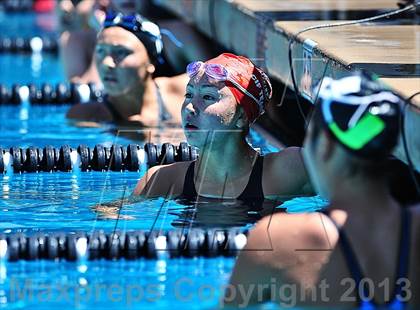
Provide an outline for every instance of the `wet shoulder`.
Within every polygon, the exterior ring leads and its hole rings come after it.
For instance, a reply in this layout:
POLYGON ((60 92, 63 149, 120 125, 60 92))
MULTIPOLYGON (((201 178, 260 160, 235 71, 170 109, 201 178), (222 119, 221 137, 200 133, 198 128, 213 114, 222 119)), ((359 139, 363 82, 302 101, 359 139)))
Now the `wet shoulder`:
POLYGON ((165 108, 171 116, 171 121, 174 125, 179 126, 181 122, 181 108, 184 98, 186 87, 188 80, 185 74, 169 78, 165 77, 160 77, 155 79, 155 81, 159 87, 165 108))
POLYGON ((71 107, 66 116, 71 119, 81 120, 94 121, 100 121, 104 122, 113 120, 113 116, 107 107, 103 103, 94 102, 86 104, 77 104, 71 107))
MULTIPOLYGON (((328 249, 338 241, 338 232, 334 224, 326 215, 316 212, 311 213, 293 214, 279 213, 261 220, 249 234, 247 246, 249 250, 256 250, 266 248, 273 251, 262 251, 255 257, 260 263, 278 266, 283 265, 289 266, 295 262, 302 261, 302 257, 306 255, 312 255, 310 251, 305 252, 304 249, 328 249)), ((330 251, 320 251, 320 255, 311 257, 312 263, 314 263, 314 259, 320 260, 318 262, 324 264, 330 251)))
POLYGON ((297 147, 290 147, 278 152, 270 153, 264 156, 263 179, 263 186, 265 195, 270 197, 274 195, 285 196, 293 196, 305 194, 304 187, 308 182, 308 177, 305 170, 301 154, 301 148, 297 147))
POLYGON ((179 95, 183 96, 185 93, 186 86, 188 82, 188 78, 187 74, 183 74, 172 77, 159 77, 155 79, 155 81, 161 90, 163 92, 166 94, 179 95))
POLYGON ((182 162, 165 165, 161 165, 150 168, 139 182, 134 192, 135 195, 140 195, 148 197, 174 197, 179 196, 182 192, 186 173, 192 161, 187 162, 182 162))
POLYGON ((299 164, 301 160, 301 156, 300 154, 301 148, 299 147, 288 147, 278 152, 275 152, 269 153, 264 156, 264 165, 268 167, 268 168, 272 168, 275 166, 282 167, 286 167, 293 163, 295 164, 299 164))

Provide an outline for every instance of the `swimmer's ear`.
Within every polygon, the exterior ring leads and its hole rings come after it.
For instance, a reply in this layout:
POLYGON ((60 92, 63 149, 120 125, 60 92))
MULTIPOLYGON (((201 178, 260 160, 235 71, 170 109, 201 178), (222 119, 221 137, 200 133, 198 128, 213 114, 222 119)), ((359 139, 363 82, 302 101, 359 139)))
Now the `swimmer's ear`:
POLYGON ((153 64, 148 64, 150 65, 147 65, 146 69, 147 73, 149 73, 151 75, 155 72, 156 68, 153 64))

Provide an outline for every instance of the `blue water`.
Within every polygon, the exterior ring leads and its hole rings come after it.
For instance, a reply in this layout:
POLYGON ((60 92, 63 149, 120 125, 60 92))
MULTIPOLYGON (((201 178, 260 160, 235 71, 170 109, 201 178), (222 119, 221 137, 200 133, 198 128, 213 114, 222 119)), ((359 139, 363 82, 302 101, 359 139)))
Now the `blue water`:
POLYGON ((27 85, 27 84, 32 83, 39 85, 45 83, 49 83, 53 85, 65 81, 64 73, 58 57, 50 54, 34 55, 27 54, 22 55, 10 54, 0 54, 0 83, 9 87, 13 84, 27 85))
POLYGON ((116 143, 125 144, 132 143, 132 141, 115 135, 112 126, 105 125, 99 128, 90 127, 79 127, 72 125, 72 123, 66 119, 66 113, 70 107, 68 106, 52 106, 48 107, 40 106, 24 107, 4 106, 0 106, 0 128, 1 136, 0 145, 3 147, 19 146, 23 147, 52 145, 58 147, 65 144, 77 147, 81 143, 91 146, 101 143, 116 143))
MULTIPOLYGON (((0 84, 11 85, 15 83, 26 84, 31 83, 35 83, 39 85, 47 81, 52 84, 65 81, 64 73, 58 57, 47 53, 36 55, 24 54, 26 55, 6 54, 1 53, 0 56, 0 84)), ((5 37, 17 37, 30 38, 36 36, 58 38, 56 18, 52 15, 36 15, 28 13, 19 14, 15 13, 4 13, 0 12, 0 38, 5 37)))
POLYGON ((57 19, 54 14, 40 14, 36 15, 31 13, 14 13, 4 12, 0 11, 0 21, 1 37, 20 37, 27 38, 37 36, 53 36, 57 35, 57 25, 58 27, 57 19))
MULTIPOLYGON (((183 308, 194 309, 211 308, 218 304, 224 286, 227 282, 235 260, 226 258, 208 259, 197 259, 120 261, 116 262, 102 261, 82 263, 56 262, 34 262, 0 263, 0 308, 15 309, 105 309, 183 308), (138 297, 129 298, 130 287, 138 297), (143 290, 143 295, 138 298, 139 290, 143 290), (100 290, 99 295, 91 291, 100 290)), ((108 219, 92 211, 91 207, 100 203, 116 200, 129 195, 142 174, 126 172, 122 173, 112 172, 64 173, 52 173, 14 174, 0 175, 0 233, 48 231, 75 231, 152 229, 168 230, 189 220, 188 216, 194 213, 194 221, 202 226, 248 226, 258 218, 256 214, 228 204, 207 204, 201 207, 199 212, 176 201, 166 201, 162 198, 150 200, 124 206, 121 220, 108 219)), ((107 144, 118 143, 124 145, 131 143, 142 144, 149 135, 153 143, 167 142, 170 137, 180 142, 185 139, 179 131, 155 130, 151 133, 131 132, 129 136, 115 130, 110 124, 99 127, 80 127, 64 118, 69 106, 46 107, 38 106, 0 106, 0 148, 54 145, 58 147, 65 144, 75 147, 82 143, 92 147, 99 143, 107 144)), ((14 55, 0 54, 0 82, 6 85, 49 82, 54 83, 64 81, 62 68, 57 57, 43 55, 42 59, 27 55, 14 55)), ((45 21, 31 14, 10 16, 0 13, 0 29, 8 35, 19 33, 23 36, 31 36, 35 34, 54 34, 54 19, 48 16, 45 21)), ((286 203, 287 211, 316 210, 322 202, 317 198, 311 199, 304 198, 286 203)), ((264 153, 278 151, 255 131, 251 131, 249 142, 264 153)))
MULTIPOLYGON (((91 210, 91 206, 129 196, 142 175, 138 173, 126 172, 108 172, 68 173, 58 172, 57 173, 9 174, 0 176, 0 229, 6 232, 15 231, 60 230, 85 230, 102 229, 106 230, 119 229, 150 229, 159 213, 154 229, 167 229, 174 228, 174 220, 179 225, 179 216, 185 217, 185 211, 190 210, 175 201, 166 201, 162 198, 137 203, 125 206, 121 214, 132 219, 121 219, 115 227, 115 221, 104 219, 91 210)), ((105 125, 99 128, 91 127, 76 127, 64 117, 70 106, 55 106, 50 107, 40 106, 0 106, 0 128, 1 136, 0 147, 7 149, 13 146, 26 147, 32 146, 43 147, 47 145, 58 147, 67 144, 73 147, 83 144, 93 147, 98 143, 110 145, 114 143, 124 145, 131 143, 144 144, 143 136, 152 136, 151 141, 158 143, 165 141, 162 136, 180 135, 179 130, 166 130, 154 129, 142 135, 136 132, 132 136, 139 138, 134 141, 122 136, 123 134, 116 135, 112 125, 105 125)), ((211 226, 218 224, 217 212, 224 211, 231 214, 231 225, 242 226, 247 220, 241 217, 241 210, 228 205, 224 206, 218 203, 212 205, 207 203, 199 210, 197 221, 206 217, 206 221, 201 220, 202 224, 212 222, 211 226)), ((266 142, 257 132, 253 131, 249 140, 265 153, 277 149, 266 142)), ((185 140, 182 135, 179 141, 185 140)))
POLYGON ((191 309, 211 309, 218 304, 234 263, 234 259, 219 258, 209 259, 199 258, 195 259, 151 260, 125 261, 103 261, 89 262, 88 264, 63 262, 21 262, 10 264, 0 265, 0 308, 41 310, 50 309, 143 309, 147 308, 164 309, 179 307, 191 309))

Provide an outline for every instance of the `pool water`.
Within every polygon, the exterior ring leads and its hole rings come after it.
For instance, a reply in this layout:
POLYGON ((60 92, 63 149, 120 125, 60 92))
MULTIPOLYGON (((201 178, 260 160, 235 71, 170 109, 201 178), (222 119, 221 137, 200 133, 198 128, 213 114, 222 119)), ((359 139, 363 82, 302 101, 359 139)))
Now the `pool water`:
MULTIPOLYGON (((209 259, 200 258, 190 259, 119 261, 59 262, 43 261, 31 262, 23 261, 12 263, 0 261, 0 308, 15 309, 119 309, 124 308, 131 309, 185 307, 192 309, 212 308, 217 305, 234 263, 234 259, 221 257, 209 259)), ((142 174, 131 172, 102 172, 70 173, 58 172, 56 173, 9 174, 0 175, 0 232, 7 234, 18 232, 82 231, 86 232, 145 229, 168 230, 179 226, 192 224, 202 227, 249 227, 260 217, 273 209, 273 205, 264 207, 260 213, 227 203, 206 203, 199 208, 173 200, 167 201, 161 197, 123 206, 120 220, 107 219, 92 210, 92 206, 126 197, 131 193, 142 174), (222 221, 220 215, 222 211, 224 215, 222 221)), ((73 147, 83 144, 92 147, 98 144, 122 144, 137 143, 142 145, 150 135, 153 143, 163 143, 172 135, 172 131, 155 129, 152 134, 136 132, 128 136, 116 130, 111 124, 98 127, 81 127, 67 120, 65 116, 70 106, 2 106, 0 108, 0 147, 7 149, 13 146, 23 147, 51 145, 57 147, 67 144, 73 147)), ((44 55, 37 59, 30 55, 0 54, 0 82, 7 85, 49 82, 53 84, 65 80, 57 57, 44 55)), ((18 33, 24 36, 54 34, 55 20, 50 16, 46 23, 38 17, 30 14, 8 16, 0 13, 0 29, 8 35, 18 33)), ((288 212, 302 211, 302 203, 308 211, 317 209, 323 202, 317 198, 300 198, 299 203, 292 201, 286 203, 288 212)), ((264 153, 276 151, 257 131, 251 130, 249 142, 264 153)), ((173 133, 179 140, 179 131, 173 133)))
POLYGON ((34 83, 39 86, 45 83, 49 83, 52 85, 65 81, 64 73, 59 60, 58 56, 49 54, 33 55, 21 54, 23 55, 1 54, 0 59, 0 83, 6 85, 10 88, 14 84, 26 85, 32 83, 34 83))
MULTIPOLYGON (((174 201, 166 201, 162 198, 149 200, 125 206, 120 214, 134 219, 128 220, 121 219, 116 227, 114 221, 106 220, 91 210, 94 205, 119 199, 130 195, 142 174, 135 172, 57 172, 53 173, 27 173, 19 174, 7 173, 0 176, 0 218, 0 228, 7 232, 13 231, 62 230, 69 231, 73 230, 112 229, 150 229, 154 223, 156 229, 169 229, 180 225, 180 221, 187 221, 186 215, 191 208, 174 201)), ((34 106, 30 107, 16 106, 0 106, 0 129, 1 135, 0 148, 7 149, 13 146, 24 147, 34 146, 41 147, 48 145, 59 147, 66 144, 76 148, 81 143, 93 148, 97 144, 109 145, 114 144, 127 145, 134 142, 143 145, 145 141, 139 134, 136 142, 115 133, 111 124, 99 128, 93 127, 76 127, 64 117, 70 106, 34 106)), ((227 209, 231 210, 231 226, 235 226, 233 220, 237 219, 236 225, 241 226, 251 217, 241 216, 241 210, 229 204, 223 205, 219 203, 205 203, 195 217, 205 226, 202 219, 205 217, 213 223, 206 226, 218 226, 217 213, 224 209, 228 215, 227 209)), ((249 140, 265 153, 277 149, 270 145, 254 130, 249 140)), ((162 129, 154 129, 151 142, 158 143, 164 142, 163 138, 155 138, 162 129)), ((166 136, 170 136, 171 130, 164 129, 166 136)))
POLYGON ((188 305, 188 309, 200 309, 211 308, 218 304, 234 263, 234 259, 220 258, 198 258, 194 259, 173 259, 169 261, 158 260, 116 261, 94 261, 87 264, 64 262, 21 262, 0 266, 0 308, 15 309, 71 309, 143 309, 147 308, 164 309, 188 305))
MULTIPOLYGON (((47 53, 43 54, 0 54, 0 84, 4 84, 10 86, 13 84, 24 84, 35 83, 39 85, 47 82, 52 84, 65 81, 64 72, 58 56, 47 53)), ((36 36, 45 37, 58 38, 57 27, 57 21, 54 15, 45 14, 39 15, 24 13, 6 13, 0 11, 0 38, 6 37, 17 38, 15 37, 30 38, 36 36)))

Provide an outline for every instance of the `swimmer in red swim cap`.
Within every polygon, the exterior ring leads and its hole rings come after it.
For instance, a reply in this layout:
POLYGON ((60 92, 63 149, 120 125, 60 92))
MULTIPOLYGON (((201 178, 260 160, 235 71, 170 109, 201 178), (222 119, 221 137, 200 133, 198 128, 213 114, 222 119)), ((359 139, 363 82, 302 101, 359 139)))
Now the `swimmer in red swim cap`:
POLYGON ((272 90, 269 79, 266 74, 246 57, 225 53, 206 62, 197 61, 187 66, 187 73, 190 79, 187 86, 185 98, 182 108, 182 123, 188 142, 200 149, 200 157, 197 161, 179 163, 151 168, 139 183, 133 194, 147 197, 164 196, 181 197, 196 201, 203 197, 254 201, 268 199, 281 199, 285 197, 308 194, 312 191, 300 154, 300 148, 287 148, 279 152, 263 156, 247 142, 246 138, 249 132, 250 126, 264 111, 271 98, 272 90))

